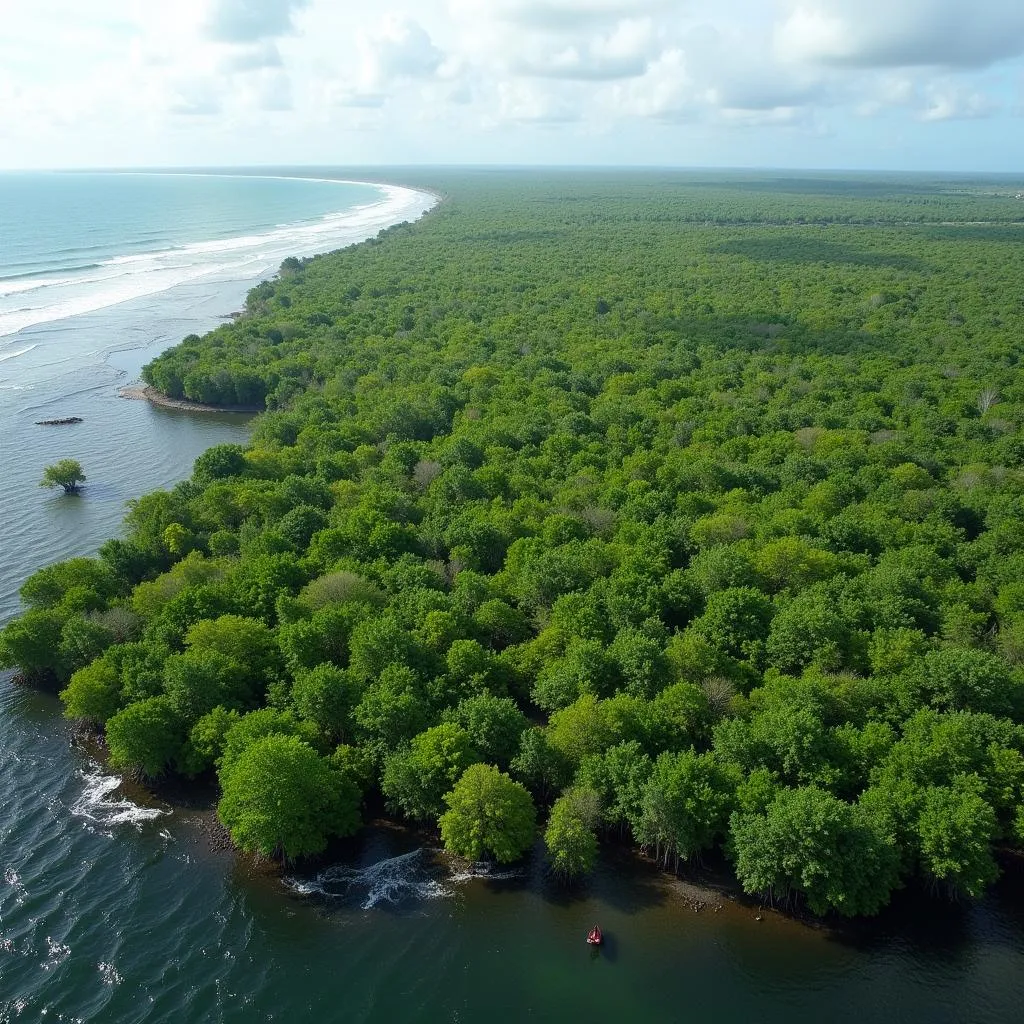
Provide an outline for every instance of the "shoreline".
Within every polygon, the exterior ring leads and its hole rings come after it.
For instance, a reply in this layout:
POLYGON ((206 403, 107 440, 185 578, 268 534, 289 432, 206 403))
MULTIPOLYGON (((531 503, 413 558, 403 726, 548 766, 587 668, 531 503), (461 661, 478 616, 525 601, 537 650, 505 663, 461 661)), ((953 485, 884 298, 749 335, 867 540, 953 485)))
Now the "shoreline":
MULTIPOLYGON (((67 283, 88 285, 86 294, 74 298, 69 309, 58 288, 54 313, 46 303, 34 311, 7 311, 2 315, 5 322, 0 338, 7 340, 54 323, 63 322, 204 280, 240 284, 243 295, 264 281, 277 276, 282 258, 296 257, 304 261, 343 250, 374 239, 380 232, 405 223, 414 223, 439 206, 444 197, 433 190, 395 182, 291 175, 256 175, 201 173, 142 172, 110 172, 141 177, 183 177, 257 179, 312 185, 353 186, 373 192, 373 197, 338 211, 333 204, 325 213, 259 229, 226 228, 222 238, 177 241, 167 249, 147 250, 142 256, 162 257, 170 253, 185 253, 189 260, 175 267, 172 279, 153 283, 150 273, 131 276, 132 287, 126 292, 105 290, 87 275, 80 281, 72 277, 67 283), (262 270, 235 280, 229 269, 233 264, 223 262, 224 254, 238 253, 237 241, 251 243, 246 250, 249 262, 263 264, 262 270), (193 260, 194 251, 213 254, 213 261, 193 260)), ((114 247, 106 258, 115 261, 137 257, 114 247)))
MULTIPOLYGON (((199 413, 228 413, 256 415, 266 411, 265 406, 218 406, 182 398, 178 399, 170 397, 140 380, 118 388, 118 398, 147 401, 154 405, 179 411, 199 413)), ((311 179, 280 176, 282 180, 307 180, 328 182, 333 181, 343 184, 361 184, 370 185, 386 192, 401 190, 429 196, 435 201, 411 223, 416 223, 440 208, 447 200, 447 196, 431 188, 392 184, 388 182, 352 181, 336 179, 311 179)), ((341 246, 303 259, 307 261, 333 255, 372 240, 375 236, 370 235, 360 241, 341 246)), ((246 315, 244 309, 220 315, 219 319, 228 322, 234 322, 246 315)), ((273 280, 279 277, 276 273, 259 281, 273 280)), ((407 222, 396 222, 388 227, 395 227, 407 222)), ((176 347, 171 344, 168 349, 176 347)))
POLYGON ((216 406, 185 399, 177 399, 169 397, 151 386, 139 382, 118 388, 118 396, 123 399, 147 401, 154 405, 182 411, 205 413, 237 413, 255 415, 267 410, 254 406, 216 406))

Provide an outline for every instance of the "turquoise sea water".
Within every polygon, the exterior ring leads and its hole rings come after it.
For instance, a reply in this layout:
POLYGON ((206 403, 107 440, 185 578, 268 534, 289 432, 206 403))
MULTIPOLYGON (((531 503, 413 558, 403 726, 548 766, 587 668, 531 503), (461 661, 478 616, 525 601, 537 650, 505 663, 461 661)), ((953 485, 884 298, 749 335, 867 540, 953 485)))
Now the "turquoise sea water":
MULTIPOLYGON (((993 896, 975 906, 952 905, 908 894, 879 921, 837 931, 812 928, 721 896, 695 914, 690 891, 672 879, 622 858, 606 860, 588 887, 569 894, 550 884, 538 857, 510 877, 483 880, 462 874, 412 835, 381 826, 338 848, 319 870, 284 879, 206 843, 203 810, 164 802, 120 782, 94 750, 76 743, 55 699, 0 679, 0 1024, 28 1021, 165 1022, 249 1021, 516 1022, 525 1020, 786 1022, 809 1021, 1003 1022, 1019 1019, 1024 997, 1024 873, 1012 864, 993 896), (604 926, 609 944, 594 958, 582 940, 595 919, 604 926)), ((245 417, 185 414, 118 398, 117 392, 155 352, 239 307, 247 287, 288 255, 311 253, 365 237, 394 220, 411 219, 430 204, 426 197, 332 184, 248 178, 0 176, 0 318, 35 318, 0 339, 0 623, 17 610, 17 586, 35 566, 90 551, 117 531, 126 499, 182 478, 205 446, 247 436, 245 417), (79 499, 50 494, 35 486, 43 465, 67 454, 83 461, 89 481, 79 499), (75 427, 38 427, 36 419, 82 415, 75 427)))
POLYGON ((430 202, 417 193, 366 184, 266 176, 179 174, 0 174, 0 393, 24 388, 66 356, 53 334, 30 330, 182 286, 259 280, 290 255, 310 255, 361 240, 387 224, 419 216, 430 202))

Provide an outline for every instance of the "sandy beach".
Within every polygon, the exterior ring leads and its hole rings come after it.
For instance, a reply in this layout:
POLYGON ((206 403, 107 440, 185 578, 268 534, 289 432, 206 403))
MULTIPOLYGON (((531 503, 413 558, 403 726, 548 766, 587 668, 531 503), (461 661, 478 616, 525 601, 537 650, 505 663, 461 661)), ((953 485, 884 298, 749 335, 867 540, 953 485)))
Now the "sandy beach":
POLYGON ((226 412, 247 413, 258 413, 266 410, 253 406, 217 406, 196 402, 190 400, 171 398, 152 387, 141 383, 137 383, 119 389, 119 396, 124 399, 135 400, 144 400, 163 407, 193 412, 222 413, 226 412))

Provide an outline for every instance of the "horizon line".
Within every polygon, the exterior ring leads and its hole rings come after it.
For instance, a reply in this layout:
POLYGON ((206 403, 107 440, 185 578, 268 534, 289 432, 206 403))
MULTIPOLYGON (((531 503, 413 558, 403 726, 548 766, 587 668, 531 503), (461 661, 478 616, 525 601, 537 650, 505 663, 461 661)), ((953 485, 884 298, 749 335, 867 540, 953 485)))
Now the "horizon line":
POLYGON ((1024 179, 1024 170, 958 170, 935 168, 911 169, 878 167, 866 168, 822 166, 638 164, 590 163, 585 164, 445 163, 355 163, 351 164, 313 163, 253 163, 249 164, 166 164, 0 168, 0 175, 17 174, 106 173, 182 173, 195 172, 216 173, 276 170, 305 171, 354 171, 359 170, 417 172, 446 171, 585 172, 613 172, 736 173, 887 175, 907 176, 938 175, 961 177, 1018 177, 1024 179))

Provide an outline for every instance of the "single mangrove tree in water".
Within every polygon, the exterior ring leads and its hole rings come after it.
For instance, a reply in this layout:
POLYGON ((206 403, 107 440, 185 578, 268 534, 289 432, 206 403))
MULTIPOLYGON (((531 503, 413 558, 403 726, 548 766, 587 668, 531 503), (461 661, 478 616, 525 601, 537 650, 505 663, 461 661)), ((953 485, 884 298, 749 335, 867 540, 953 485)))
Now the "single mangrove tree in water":
POLYGON ((66 494, 78 493, 81 484, 85 482, 86 478, 81 463, 74 459, 67 458, 45 468, 43 476, 40 482, 40 486, 49 488, 61 487, 66 494))

